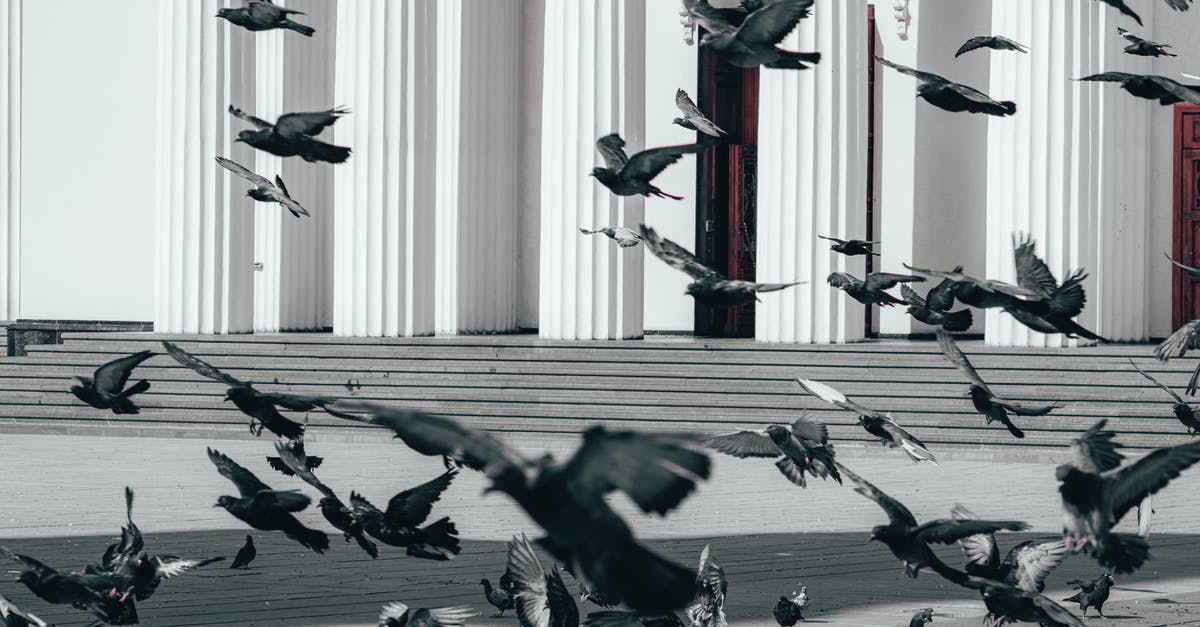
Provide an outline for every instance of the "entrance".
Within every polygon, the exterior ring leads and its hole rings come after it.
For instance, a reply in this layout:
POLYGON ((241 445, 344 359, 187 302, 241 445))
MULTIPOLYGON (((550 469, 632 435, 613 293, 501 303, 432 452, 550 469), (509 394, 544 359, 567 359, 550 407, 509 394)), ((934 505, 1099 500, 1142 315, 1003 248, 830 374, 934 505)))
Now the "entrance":
MULTIPOLYGON (((1180 104, 1175 106, 1175 139, 1173 248, 1172 253, 1175 259, 1190 266, 1200 265, 1196 249, 1200 234, 1200 106, 1180 104)), ((1173 266, 1173 327, 1178 327, 1186 322, 1200 317, 1200 280, 1192 278, 1183 270, 1173 266)))

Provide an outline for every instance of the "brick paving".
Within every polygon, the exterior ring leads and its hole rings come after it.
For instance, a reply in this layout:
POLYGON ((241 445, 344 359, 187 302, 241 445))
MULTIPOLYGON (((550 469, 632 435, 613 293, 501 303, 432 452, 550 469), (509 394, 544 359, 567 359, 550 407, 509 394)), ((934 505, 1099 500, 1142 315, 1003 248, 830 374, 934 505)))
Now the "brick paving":
MULTIPOLYGON (((274 488, 308 488, 271 470, 262 458, 272 450, 268 439, 221 440, 9 435, 0 440, 4 482, 0 487, 0 543, 67 570, 95 560, 123 522, 122 488, 130 484, 137 493, 134 515, 151 551, 189 556, 233 555, 247 532, 253 532, 261 555, 250 571, 231 571, 218 565, 165 583, 153 599, 139 606, 144 625, 371 625, 381 603, 395 599, 418 605, 469 603, 486 612, 475 624, 515 625, 515 619, 493 619, 480 591, 479 577, 497 577, 504 568, 504 542, 515 532, 537 529, 502 495, 481 496, 483 478, 463 472, 433 512, 453 517, 465 541, 463 555, 448 564, 414 560, 387 546, 376 561, 334 536, 334 549, 322 556, 308 553, 279 535, 250 530, 213 504, 217 496, 234 491, 206 459, 204 448, 210 444, 247 466, 274 488)), ((766 460, 737 460, 717 455, 712 479, 666 520, 642 515, 620 497, 614 501, 643 539, 672 558, 692 564, 706 541, 726 565, 731 584, 728 609, 732 624, 774 624, 769 615, 775 599, 803 581, 813 598, 809 622, 833 625, 902 625, 918 607, 935 606, 938 625, 977 625, 984 608, 971 592, 947 586, 930 572, 914 582, 902 577, 899 563, 880 545, 866 542, 866 530, 883 520, 882 511, 847 487, 819 482, 802 491, 788 484, 766 460)), ((909 506, 922 519, 945 515, 955 502, 963 502, 981 516, 1011 516, 1029 521, 1032 532, 1001 539, 1003 549, 1021 540, 1055 534, 1059 523, 1052 459, 1024 462, 999 461, 966 451, 946 451, 939 466, 910 464, 903 456, 880 448, 839 447, 839 456, 857 472, 909 506)), ((1187 473, 1156 497, 1151 562, 1140 574, 1120 578, 1109 607, 1113 620, 1088 619, 1092 625, 1200 624, 1200 543, 1193 524, 1200 512, 1200 473, 1187 473)), ((365 435, 313 430, 308 452, 326 457, 320 476, 343 495, 355 488, 379 504, 398 491, 441 473, 440 460, 418 456, 380 431, 365 435)), ((0 593, 61 625, 84 624, 83 614, 46 605, 17 583, 0 582, 0 593)), ((1062 598, 1068 578, 1096 576, 1101 570, 1087 558, 1075 556, 1050 577, 1049 592, 1062 598)), ((528 453, 550 450, 561 458, 576 445, 572 437, 540 435, 518 445, 528 453)), ((305 523, 327 529, 318 512, 302 512, 305 523)))

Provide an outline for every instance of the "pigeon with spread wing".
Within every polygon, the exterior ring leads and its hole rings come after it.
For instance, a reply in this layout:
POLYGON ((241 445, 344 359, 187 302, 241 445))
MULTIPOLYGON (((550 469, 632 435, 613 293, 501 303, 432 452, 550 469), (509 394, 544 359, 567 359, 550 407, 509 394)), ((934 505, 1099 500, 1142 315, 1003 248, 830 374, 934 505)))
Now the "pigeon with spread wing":
POLYGON ((969 52, 979 49, 986 48, 999 51, 1014 51, 1022 53, 1028 53, 1028 48, 1017 42, 1004 36, 996 35, 989 36, 980 36, 972 37, 965 42, 956 52, 955 57, 959 57, 969 52))
POLYGON ((1186 428, 1189 435, 1195 435, 1200 434, 1200 422, 1192 405, 1197 404, 1198 401, 1187 402, 1178 394, 1137 365, 1138 364, 1130 357, 1130 364, 1145 378, 1168 394, 1173 399, 1173 412, 1176 418, 1186 428))
POLYGON ((590 230, 579 226, 579 230, 583 235, 602 234, 617 243, 620 248, 627 248, 635 246, 642 242, 642 237, 634 230, 624 227, 601 227, 590 230))
POLYGON ((595 144, 605 163, 604 167, 594 167, 590 175, 618 196, 641 195, 682 200, 682 197, 664 192, 650 182, 668 167, 681 159, 683 155, 701 152, 709 146, 702 143, 663 147, 644 150, 628 157, 624 151, 625 141, 616 133, 599 138, 595 144))
POLYGON ((791 426, 773 424, 760 431, 742 430, 709 438, 706 443, 710 448, 734 457, 777 458, 775 465, 787 480, 800 487, 806 487, 806 472, 820 478, 831 477, 840 484, 842 480, 834 462, 833 446, 828 442, 828 431, 825 425, 814 419, 806 413, 802 413, 791 426))
POLYGON ((346 161, 352 152, 350 148, 331 144, 315 139, 316 135, 336 122, 339 117, 350 113, 347 109, 337 108, 316 112, 284 113, 273 124, 229 105, 228 111, 232 116, 250 123, 256 129, 240 131, 235 141, 245 143, 255 148, 280 157, 299 156, 309 162, 341 163, 346 161))
POLYGON ((281 441, 275 445, 280 461, 295 475, 323 494, 317 505, 323 516, 333 527, 342 532, 346 543, 353 539, 373 559, 378 557, 378 547, 365 536, 362 521, 356 517, 353 510, 337 497, 336 493, 313 474, 306 460, 292 447, 281 441))
POLYGON ((872 251, 871 246, 881 243, 880 241, 871 241, 854 239, 846 240, 834 237, 825 236, 818 234, 818 238, 833 242, 830 246, 831 250, 848 256, 869 255, 879 256, 879 253, 872 251))
POLYGON ((1082 269, 1072 272, 1060 285, 1045 261, 1036 255, 1034 242, 1027 234, 1018 238, 1014 237, 1014 262, 1019 286, 1038 293, 1043 298, 1035 299, 1016 299, 1003 309, 1030 329, 1044 333, 1062 333, 1070 337, 1081 337, 1102 342, 1110 341, 1074 322, 1073 318, 1082 312, 1086 299, 1083 282, 1087 275, 1082 269))
POLYGON ((827 283, 836 288, 845 292, 849 296, 860 303, 868 305, 875 304, 882 306, 894 306, 898 304, 908 304, 904 301, 884 291, 902 283, 926 281, 923 277, 886 273, 870 273, 861 281, 849 273, 833 272, 827 278, 827 283))
POLYGON ((398 602, 389 602, 382 607, 379 617, 379 627, 463 627, 468 619, 477 616, 478 612, 467 606, 459 606, 435 608, 431 609, 424 608, 410 609, 406 604, 398 602))
POLYGON ((138 414, 140 409, 132 400, 133 396, 147 391, 150 387, 150 383, 144 379, 127 388, 125 387, 134 369, 144 361, 155 355, 152 351, 146 350, 110 361, 95 370, 92 377, 80 376, 72 377, 78 382, 69 389, 80 400, 97 409, 109 409, 115 414, 138 414))
POLYGON ((937 74, 921 71, 878 57, 874 57, 878 62, 903 74, 914 77, 920 82, 917 88, 917 95, 936 107, 951 112, 961 112, 980 113, 997 116, 1008 116, 1016 113, 1017 105, 1011 101, 997 101, 971 87, 951 81, 937 74))
POLYGON ((277 174, 274 184, 268 179, 229 159, 219 156, 215 158, 218 163, 227 170, 251 183, 254 187, 246 191, 246 195, 259 202, 270 203, 277 203, 282 207, 288 210, 294 217, 298 218, 310 216, 310 212, 291 197, 281 177, 277 174))
POLYGON ((687 129, 700 132, 713 137, 717 137, 726 133, 702 113, 684 89, 677 89, 675 101, 677 107, 681 112, 683 116, 674 118, 673 123, 687 129))
POLYGON ((807 69, 821 60, 820 52, 795 52, 782 49, 778 46, 796 27, 800 20, 810 15, 810 9, 816 0, 770 0, 763 2, 761 7, 753 11, 736 27, 732 24, 706 0, 684 0, 684 8, 692 19, 707 31, 701 36, 700 45, 709 48, 731 65, 742 68, 754 68, 760 66, 779 69, 807 69))
POLYGON ((386 511, 378 509, 364 497, 356 493, 351 493, 351 509, 354 519, 369 535, 389 545, 406 548, 407 555, 424 559, 443 561, 453 559, 461 550, 456 525, 446 516, 428 525, 420 527, 432 512, 433 504, 437 502, 457 474, 457 470, 451 469, 432 480, 410 489, 399 492, 389 500, 386 511))
POLYGON ((305 15, 303 11, 288 8, 275 4, 270 0, 247 0, 242 7, 234 8, 219 8, 215 16, 224 19, 251 32, 256 32, 277 29, 291 30, 307 37, 311 37, 315 33, 315 29, 310 26, 298 23, 290 19, 290 15, 305 15))
POLYGON ((274 491, 251 472, 216 450, 208 447, 208 456, 221 475, 228 479, 238 488, 239 496, 221 495, 214 506, 226 509, 229 513, 254 528, 264 531, 281 531, 288 537, 308 548, 320 553, 329 548, 329 540, 325 533, 305 527, 293 514, 306 509, 311 502, 309 497, 294 491, 274 491))
MULTIPOLYGON (((1065 559, 1069 552, 1063 539, 1040 543, 1026 541, 1016 545, 1001 560, 994 534, 986 533, 963 538, 959 542, 967 561, 965 571, 969 574, 1002 582, 1030 592, 1043 592, 1045 577, 1065 559)), ((972 520, 978 517, 958 503, 951 511, 951 517, 957 520, 972 520)))
POLYGON ((895 422, 890 415, 866 407, 853 401, 837 390, 826 384, 809 379, 801 378, 796 380, 806 392, 826 402, 858 415, 860 425, 869 433, 877 438, 888 448, 901 448, 913 462, 925 461, 936 464, 936 457, 922 442, 895 422))
POLYGON ((520 627, 577 627, 579 623, 579 609, 564 583, 559 569, 555 566, 547 574, 527 537, 524 533, 509 540, 507 556, 507 572, 512 574, 515 607, 520 627))
POLYGON ((1200 86, 1185 85, 1166 77, 1155 75, 1144 75, 1113 71, 1083 77, 1077 80, 1095 82, 1111 82, 1120 84, 1121 88, 1133 96, 1148 100, 1157 100, 1160 105, 1172 105, 1180 103, 1200 104, 1200 86))

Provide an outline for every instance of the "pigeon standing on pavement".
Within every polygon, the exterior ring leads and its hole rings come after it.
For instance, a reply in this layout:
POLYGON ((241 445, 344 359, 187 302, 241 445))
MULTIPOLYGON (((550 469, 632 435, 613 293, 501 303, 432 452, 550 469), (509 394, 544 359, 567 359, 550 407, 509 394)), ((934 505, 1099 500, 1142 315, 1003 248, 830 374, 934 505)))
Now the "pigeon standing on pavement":
POLYGON ((488 578, 481 579, 481 584, 484 590, 485 596, 489 603, 499 611, 492 617, 503 617, 505 611, 515 608, 515 597, 513 585, 512 576, 506 572, 499 581, 499 586, 494 587, 488 578))
POLYGON ((1170 395, 1173 401, 1173 414, 1186 429, 1189 435, 1195 435, 1200 434, 1200 422, 1192 405, 1200 402, 1196 401, 1189 403, 1175 392, 1138 366, 1131 357, 1129 361, 1138 372, 1152 383, 1170 395))
POLYGON ((808 587, 801 585, 790 597, 781 595, 773 610, 773 615, 779 627, 793 627, 797 622, 805 620, 803 614, 809 603, 808 587))
POLYGON ((228 112, 235 117, 251 123, 257 130, 242 130, 235 141, 246 143, 255 148, 280 157, 299 156, 309 162, 326 162, 335 164, 345 162, 351 154, 351 148, 334 145, 315 139, 316 135, 336 122, 340 116, 348 114, 349 110, 342 108, 334 108, 317 112, 286 113, 280 116, 274 124, 229 105, 228 112))
POLYGON ((683 197, 666 193, 650 182, 668 167, 681 159, 683 155, 697 153, 707 148, 708 144, 691 144, 647 149, 628 157, 624 151, 625 142, 618 134, 614 133, 597 139, 596 146, 605 163, 605 167, 594 167, 590 175, 615 194, 619 196, 641 195, 682 200, 683 197))
POLYGON ((815 0, 775 0, 763 3, 761 7, 753 11, 736 27, 729 23, 720 12, 710 5, 707 0, 684 0, 684 7, 692 19, 706 29, 700 40, 700 45, 709 48, 731 65, 741 68, 753 68, 761 66, 778 69, 807 69, 821 60, 820 52, 795 52, 782 49, 778 46, 796 27, 799 21, 808 16, 815 0))
POLYGON ((251 535, 247 534, 243 545, 238 551, 230 566, 231 569, 242 568, 246 570, 256 557, 257 551, 251 535))
POLYGON ((330 547, 326 533, 306 527, 292 514, 304 510, 311 502, 310 498, 297 492, 273 490, 249 471, 216 450, 208 447, 208 456, 221 474, 237 486, 240 496, 221 495, 214 506, 226 509, 229 513, 254 528, 264 531, 281 531, 288 537, 308 548, 321 554, 330 547))
POLYGON ((918 70, 886 60, 880 57, 875 57, 881 64, 913 77, 920 81, 917 91, 919 97, 923 98, 933 106, 951 112, 961 112, 980 113, 1001 117, 1016 114, 1017 106, 1013 101, 997 101, 977 90, 968 86, 951 81, 939 75, 918 70))
POLYGON ((303 11, 281 7, 268 0, 248 0, 242 8, 219 8, 216 16, 225 19, 234 24, 253 32, 277 29, 285 29, 297 32, 307 37, 311 37, 316 31, 312 27, 298 23, 290 19, 289 15, 305 15, 303 11))
POLYGON ((673 241, 659 236, 654 229, 643 224, 641 228, 642 237, 646 244, 647 250, 669 265, 691 276, 694 280, 687 288, 686 294, 691 295, 697 302, 714 307, 727 308, 748 304, 758 301, 757 294, 782 290, 804 282, 776 283, 758 283, 740 280, 730 280, 721 273, 703 264, 692 253, 673 241))
POLYGON ((871 246, 881 243, 878 241, 870 241, 854 239, 849 240, 845 240, 833 237, 825 236, 818 234, 817 237, 834 243, 829 246, 831 250, 838 252, 847 256, 870 255, 879 256, 879 253, 872 251, 871 246))
POLYGON ((598 234, 603 234, 617 243, 619 247, 624 248, 633 247, 643 242, 642 237, 634 230, 624 227, 600 227, 591 231, 579 226, 579 231, 583 234, 587 235, 598 234))
POLYGON ((1144 39, 1134 34, 1123 28, 1118 27, 1118 34, 1131 43, 1123 49, 1126 54, 1137 56, 1159 57, 1166 56, 1176 57, 1176 55, 1166 50, 1171 45, 1162 44, 1144 39))
POLYGON ((216 161, 225 169, 253 184, 253 188, 247 190, 246 195, 259 202, 276 203, 288 210, 295 218, 307 217, 311 215, 309 211, 291 197, 281 177, 277 174, 274 185, 268 179, 229 159, 217 156, 216 161))
POLYGON ((933 622, 933 618, 934 612, 933 608, 923 608, 914 613, 910 619, 908 627, 922 627, 928 623, 933 622))
POLYGON ((1078 589, 1077 593, 1070 597, 1063 599, 1064 602, 1077 602, 1083 615, 1087 617, 1087 611, 1090 607, 1094 607, 1098 615, 1104 619, 1103 606, 1109 597, 1114 581, 1110 573, 1104 573, 1097 579, 1089 582, 1077 579, 1072 580, 1067 583, 1078 589))
POLYGON ((125 386, 135 368, 144 361, 154 355, 152 351, 146 350, 108 362, 95 370, 92 377, 74 376, 77 383, 69 389, 80 400, 97 409, 109 409, 115 414, 138 414, 140 409, 132 400, 133 396, 147 391, 150 387, 150 383, 144 379, 127 388, 125 386))
POLYGON ((842 291, 855 300, 866 305, 894 306, 898 304, 908 304, 903 300, 896 297, 884 291, 902 283, 926 281, 923 277, 886 273, 870 273, 861 281, 849 273, 834 272, 827 277, 827 283, 842 291))
POLYGON ((955 55, 956 58, 975 50, 983 48, 987 48, 999 51, 1014 51, 1022 53, 1028 53, 1028 48, 1006 37, 998 35, 990 36, 978 36, 968 39, 957 51, 955 55))
POLYGON ((726 133, 704 115, 684 90, 680 88, 677 90, 675 100, 677 108, 683 113, 682 117, 675 117, 672 123, 687 129, 700 132, 713 137, 717 137, 726 133))

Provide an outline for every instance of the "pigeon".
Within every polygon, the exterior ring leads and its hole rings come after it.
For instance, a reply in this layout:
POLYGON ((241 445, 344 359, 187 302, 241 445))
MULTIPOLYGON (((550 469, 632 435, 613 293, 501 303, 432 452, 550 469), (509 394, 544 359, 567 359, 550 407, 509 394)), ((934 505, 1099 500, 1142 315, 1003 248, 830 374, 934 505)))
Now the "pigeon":
POLYGON ((444 607, 431 609, 422 608, 410 610, 408 606, 399 602, 391 602, 384 605, 379 616, 379 627, 461 627, 465 625, 467 620, 478 615, 472 608, 465 606, 444 607))
MULTIPOLYGON (((921 268, 903 264, 910 271, 920 274, 944 279, 952 282, 953 288, 950 292, 953 298, 966 305, 982 309, 993 308, 1004 308, 1013 306, 1015 301, 1023 299, 1033 299, 1042 298, 1039 293, 1029 289, 997 280, 981 280, 963 273, 963 266, 957 266, 954 270, 948 271, 921 268)), ((953 300, 947 302, 948 309, 953 300)))
MULTIPOLYGON (((888 448, 901 448, 914 463, 924 461, 936 464, 936 457, 921 441, 898 425, 890 415, 863 406, 849 399, 842 393, 826 384, 809 379, 800 378, 796 380, 806 392, 828 403, 858 414, 860 424, 867 432, 876 437, 888 448)), ((835 468, 839 467, 835 462, 835 468)))
POLYGON ((988 48, 999 51, 1014 51, 1022 53, 1028 53, 1028 48, 1006 37, 998 35, 991 36, 977 36, 969 39, 956 51, 955 58, 959 57, 966 53, 983 48, 988 48))
POLYGON ((915 319, 931 326, 938 326, 949 332, 961 332, 969 330, 973 324, 973 314, 968 308, 953 313, 948 309, 953 306, 953 282, 944 279, 939 285, 930 290, 926 298, 922 298, 917 292, 905 284, 901 284, 901 297, 908 304, 907 312, 915 319))
POLYGON ((275 203, 288 210, 295 218, 307 217, 311 215, 309 211, 291 197, 281 177, 277 174, 274 185, 268 179, 229 159, 217 155, 216 160, 223 168, 255 185, 245 194, 258 202, 275 203))
POLYGON ((329 412, 326 406, 333 403, 334 399, 278 393, 263 393, 255 389, 252 383, 241 381, 219 370, 168 341, 162 341, 166 350, 176 361, 201 375, 229 386, 224 400, 232 402, 244 413, 251 418, 250 433, 260 435, 264 427, 282 438, 297 440, 303 438, 304 426, 281 415, 276 407, 281 407, 294 411, 306 412, 319 408, 329 412))
POLYGON ((1174 415, 1187 430, 1188 435, 1200 435, 1200 422, 1192 405, 1197 402, 1188 403, 1176 393, 1141 368, 1130 358, 1130 362, 1137 371, 1144 377, 1171 396, 1174 402, 1173 409, 1174 415))
POLYGON ((639 544, 628 526, 604 498, 616 489, 627 494, 642 512, 664 515, 678 506, 711 471, 711 461, 696 435, 659 432, 612 431, 596 426, 582 432, 582 444, 568 462, 559 465, 548 455, 535 460, 524 457, 488 433, 463 426, 452 419, 360 401, 342 401, 337 410, 369 413, 357 420, 389 428, 419 454, 453 456, 469 467, 483 469, 492 483, 488 491, 504 491, 549 535, 538 543, 561 563, 567 564, 591 586, 647 616, 678 610, 693 600, 694 578, 689 569, 657 556, 639 544))
POLYGON ((706 544, 701 553, 696 578, 696 602, 687 608, 686 614, 689 619, 691 627, 726 627, 727 623, 724 607, 728 584, 723 566, 710 554, 710 546, 706 544))
POLYGON ((314 138, 320 132, 337 121, 340 115, 349 114, 349 109, 335 108, 319 112, 287 113, 280 116, 274 124, 244 112, 230 104, 228 112, 235 117, 251 123, 257 130, 242 130, 235 141, 246 143, 255 148, 280 157, 299 156, 309 162, 326 162, 335 164, 345 162, 351 154, 351 148, 326 143, 314 138))
MULTIPOLYGON (((1200 320, 1193 320, 1185 323, 1155 348, 1155 357, 1160 361, 1167 362, 1171 357, 1183 357, 1188 350, 1193 350, 1200 347, 1200 320)), ((1190 378, 1185 391, 1189 395, 1195 395, 1200 379, 1200 364, 1196 366, 1190 378)))
MULTIPOLYGON (((285 447, 295 459, 301 461, 303 466, 306 470, 311 471, 321 466, 325 458, 314 456, 306 455, 303 439, 293 439, 281 438, 277 445, 285 447)), ((296 476, 295 471, 279 457, 267 456, 266 460, 271 467, 285 476, 296 476)))
POLYGON ((1079 603, 1081 613, 1086 617, 1089 607, 1094 607, 1098 615, 1103 618, 1103 605, 1107 600, 1114 582, 1113 578, 1110 573, 1105 573, 1093 581, 1089 582, 1077 579, 1069 581, 1067 585, 1071 585, 1079 590, 1076 594, 1062 600, 1066 602, 1075 602, 1079 603))
MULTIPOLYGON (((1040 543, 1028 541, 1015 545, 1002 560, 993 533, 970 536, 959 541, 967 561, 965 571, 969 574, 1005 583, 1030 592, 1043 592, 1045 577, 1065 559, 1068 553, 1065 541, 1061 539, 1040 543)), ((957 520, 972 520, 978 517, 961 505, 956 505, 951 511, 951 517, 957 520)))
POLYGON ((1184 102, 1195 104, 1200 104, 1200 86, 1185 85, 1166 77, 1155 75, 1142 75, 1123 72, 1112 71, 1091 75, 1078 79, 1080 81, 1118 82, 1124 90, 1136 97, 1149 100, 1156 100, 1162 105, 1171 105, 1184 102))
POLYGON ((231 569, 239 568, 248 569, 250 563, 256 558, 257 551, 252 539, 252 536, 248 534, 244 544, 239 550, 230 566, 231 569))
POLYGON ((754 68, 760 66, 778 69, 807 69, 821 60, 820 52, 795 52, 782 49, 778 46, 795 28, 798 22, 809 15, 815 0, 774 0, 764 1, 761 7, 751 13, 736 27, 729 23, 722 14, 709 4, 708 0, 683 0, 684 8, 695 22, 703 26, 706 31, 700 39, 700 45, 709 48, 731 65, 741 68, 754 68))
POLYGON ((1173 47, 1167 44, 1162 44, 1144 39, 1134 34, 1123 28, 1119 27, 1117 28, 1119 35, 1131 42, 1123 51, 1127 54, 1137 56, 1159 57, 1166 56, 1176 57, 1176 55, 1167 51, 1166 48, 1173 47))
POLYGON ((1069 275, 1060 285, 1045 262, 1036 255, 1034 242, 1026 235, 1019 239, 1014 238, 1014 261, 1019 286, 1036 292, 1042 297, 1034 300, 1015 300, 1003 309, 1027 327, 1042 333, 1063 333, 1070 337, 1081 337, 1107 343, 1107 339, 1081 326, 1072 319, 1081 313, 1086 301, 1086 296, 1082 283, 1087 276, 1084 271, 1078 270, 1069 275))
POLYGON ((4 627, 47 627, 50 625, 35 615, 23 610, 1 595, 0 596, 0 624, 4 627))
POLYGON ((318 505, 324 518, 335 528, 342 532, 346 542, 353 540, 369 555, 374 559, 378 557, 378 547, 366 537, 361 520, 356 517, 353 510, 342 502, 333 491, 314 475, 305 460, 294 450, 281 441, 275 445, 281 462, 295 475, 323 494, 318 505))
POLYGON ((934 612, 933 608, 923 608, 914 613, 910 619, 909 626, 907 627, 922 627, 928 623, 933 622, 933 616, 934 612))
POLYGON ((683 197, 665 193, 650 182, 664 170, 681 159, 683 155, 697 153, 707 148, 708 144, 693 144, 663 147, 644 150, 628 157, 624 151, 625 142, 617 132, 597 139, 596 146, 605 163, 605 167, 593 167, 591 175, 616 195, 621 196, 641 195, 682 200, 683 197))
POLYGON ((507 572, 500 578, 499 587, 493 587, 489 579, 485 578, 480 580, 484 590, 485 596, 489 603, 499 611, 492 617, 503 617, 505 611, 515 607, 515 592, 511 575, 507 572))
POLYGON ((111 624, 135 624, 137 620, 134 603, 118 599, 116 594, 121 582, 117 577, 71 573, 62 573, 31 557, 15 553, 6 547, 0 545, 0 554, 20 564, 22 569, 17 580, 42 600, 52 604, 68 604, 78 609, 90 611, 111 624))
POLYGON ((716 451, 740 458, 754 457, 777 458, 775 465, 787 480, 800 487, 806 487, 805 473, 822 478, 831 477, 841 485, 842 480, 834 462, 833 446, 828 443, 828 434, 826 426, 812 418, 806 413, 802 413, 790 427, 776 424, 770 425, 761 431, 742 430, 709 438, 705 444, 716 451))
POLYGON ((602 591, 595 589, 589 586, 575 575, 570 568, 565 568, 576 580, 580 603, 589 602, 603 608, 610 608, 619 604, 619 601, 606 594, 602 591))
POLYGON ((697 302, 714 307, 723 308, 730 308, 759 301, 757 294, 761 292, 773 292, 804 283, 803 281, 786 283, 758 283, 747 281, 728 279, 721 273, 705 265, 689 251, 671 240, 659 236, 654 229, 643 224, 640 228, 647 250, 672 267, 691 276, 694 280, 687 288, 685 294, 691 295, 697 302))
POLYGON ((413 488, 401 492, 390 498, 386 511, 381 511, 359 494, 351 492, 351 509, 354 518, 366 533, 388 545, 406 548, 407 555, 419 558, 440 561, 453 559, 461 551, 456 526, 448 517, 444 517, 424 527, 419 526, 430 516, 433 505, 448 487, 458 472, 452 468, 434 479, 413 488))
POLYGON ((232 23, 249 31, 255 32, 276 29, 285 29, 297 32, 307 37, 311 37, 316 31, 312 27, 298 23, 290 19, 290 15, 305 15, 302 11, 281 7, 268 0, 248 0, 242 8, 219 8, 216 17, 225 19, 232 23))
POLYGON ((294 491, 275 491, 261 481, 252 473, 216 450, 207 448, 208 456, 221 474, 237 486, 240 496, 221 495, 214 506, 226 509, 229 513, 256 529, 264 531, 283 531, 285 535, 306 547, 320 553, 329 548, 329 540, 325 533, 305 527, 293 514, 307 508, 311 501, 309 497, 294 491))
POLYGON ((111 572, 123 569, 125 565, 136 558, 142 551, 144 547, 144 539, 139 528, 132 519, 132 511, 134 491, 126 485, 125 492, 127 523, 122 527, 120 541, 107 547, 96 570, 103 572, 111 572))
POLYGON ((882 306, 894 306, 898 304, 908 304, 903 300, 899 299, 884 291, 901 283, 916 282, 922 282, 926 279, 921 277, 888 273, 868 273, 863 281, 848 273, 834 272, 827 277, 827 283, 843 291, 852 298, 860 303, 868 305, 875 304, 882 306))
MULTIPOLYGON (((1139 26, 1143 25, 1141 17, 1126 4, 1125 0, 1098 0, 1101 2, 1117 9, 1121 14, 1131 18, 1137 22, 1139 26)), ((1173 9, 1179 11, 1185 11, 1189 9, 1190 5, 1194 0, 1163 0, 1173 9)))
POLYGON ((583 623, 585 627, 685 627, 685 623, 676 614, 671 612, 655 615, 645 615, 630 611, 611 610, 589 613, 583 623))
POLYGON ((577 627, 579 623, 579 609, 563 581, 558 568, 554 567, 547 574, 527 537, 523 533, 512 538, 507 546, 507 572, 512 573, 516 610, 520 627, 577 627))
POLYGON ((870 247, 881 242, 877 241, 870 241, 854 239, 848 240, 825 236, 817 234, 817 237, 834 243, 829 246, 831 250, 838 252, 847 256, 870 255, 879 256, 879 253, 873 251, 870 247))
POLYGON ((1009 622, 1030 622, 1045 626, 1066 627, 1087 627, 1084 623, 1063 606, 1036 592, 1027 591, 1005 583, 981 577, 973 576, 949 567, 936 558, 929 566, 948 580, 961 586, 979 591, 989 612, 983 623, 992 627, 1000 627, 1009 622))
POLYGON ((1008 415, 1029 416, 1044 416, 1061 407, 1056 403, 1044 406, 1030 406, 997 397, 982 379, 953 339, 951 335, 940 329, 936 333, 939 345, 944 355, 971 383, 969 393, 976 411, 985 417, 987 425, 995 421, 1002 423, 1016 438, 1025 438, 1024 432, 1011 421, 1008 415))
POLYGON ((684 90, 680 88, 676 93, 675 103, 684 116, 674 118, 673 123, 687 129, 700 132, 713 137, 717 137, 726 133, 704 115, 684 90))
POLYGON ((147 391, 150 387, 150 383, 144 379, 127 388, 125 387, 135 367, 154 355, 153 351, 146 350, 111 361, 96 369, 92 377, 78 376, 73 377, 78 383, 69 389, 81 401, 97 409, 107 409, 118 415, 125 414, 138 414, 141 409, 132 401, 133 396, 147 391))
POLYGON ((921 569, 939 560, 929 547, 930 543, 951 544, 967 537, 1000 530, 1021 531, 1028 528, 1028 524, 1018 521, 966 520, 940 519, 918 524, 912 513, 903 505, 843 466, 840 470, 856 484, 855 491, 873 501, 882 508, 889 518, 888 525, 878 525, 872 529, 870 540, 883 542, 903 564, 905 574, 911 578, 917 578, 921 569))
POLYGON ((596 234, 603 234, 617 243, 620 248, 627 248, 636 246, 643 241, 641 235, 631 229, 617 226, 619 227, 602 227, 592 230, 579 227, 579 231, 583 234, 587 235, 596 234))
POLYGON ((918 97, 923 98, 933 106, 951 112, 961 112, 980 113, 1001 117, 1016 114, 1017 106, 1013 101, 997 101, 977 90, 968 86, 953 82, 936 74, 921 71, 889 61, 880 57, 876 56, 877 61, 902 73, 917 78, 920 82, 917 89, 918 97))
POLYGON ((807 608, 809 601, 808 591, 806 586, 801 585, 790 597, 781 595, 773 611, 773 615, 777 623, 782 627, 792 627, 799 621, 804 621, 803 611, 807 608))
POLYGON ((1200 280, 1200 268, 1189 266, 1176 260, 1164 251, 1164 256, 1174 265, 1181 269, 1192 279, 1200 280))
POLYGON ((1106 421, 1101 420, 1071 442, 1072 462, 1056 467, 1056 477, 1059 481, 1064 513, 1063 535, 1071 552, 1085 551, 1095 557, 1100 565, 1119 573, 1131 573, 1141 567, 1148 558, 1148 543, 1137 535, 1112 533, 1112 529, 1131 508, 1139 504, 1147 496, 1160 490, 1183 471, 1200 460, 1200 441, 1155 450, 1133 463, 1120 467, 1123 457, 1116 449, 1120 447, 1112 441, 1115 434, 1104 429, 1106 421))

